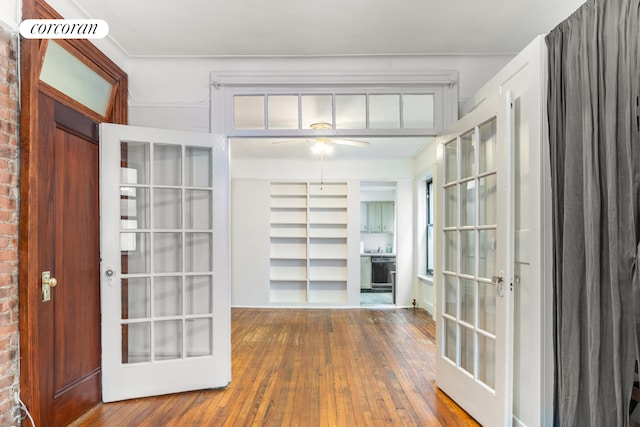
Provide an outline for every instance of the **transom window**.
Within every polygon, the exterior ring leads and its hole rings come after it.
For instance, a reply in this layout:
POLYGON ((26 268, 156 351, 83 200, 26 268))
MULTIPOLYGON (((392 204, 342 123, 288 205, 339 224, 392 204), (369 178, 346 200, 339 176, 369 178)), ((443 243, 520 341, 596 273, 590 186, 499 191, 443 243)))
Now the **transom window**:
POLYGON ((212 74, 212 131, 234 138, 271 137, 391 137, 434 136, 447 125, 457 119, 457 72, 431 72, 423 71, 418 74, 413 73, 385 75, 346 75, 326 73, 295 75, 237 73, 220 75, 212 74))
POLYGON ((435 127, 435 110, 434 109, 436 93, 411 93, 346 93, 275 95, 262 94, 256 95, 233 95, 233 127, 234 131, 253 130, 298 130, 311 129, 314 123, 327 123, 334 129, 431 129, 435 127))

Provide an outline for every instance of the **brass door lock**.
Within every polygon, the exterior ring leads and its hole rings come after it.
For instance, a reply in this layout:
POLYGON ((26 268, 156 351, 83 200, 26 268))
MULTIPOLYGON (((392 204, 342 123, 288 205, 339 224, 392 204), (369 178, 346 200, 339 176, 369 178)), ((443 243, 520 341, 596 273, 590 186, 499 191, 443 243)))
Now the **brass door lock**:
POLYGON ((57 286, 57 279, 51 276, 50 271, 42 272, 42 301, 45 302, 51 300, 51 288, 57 286))

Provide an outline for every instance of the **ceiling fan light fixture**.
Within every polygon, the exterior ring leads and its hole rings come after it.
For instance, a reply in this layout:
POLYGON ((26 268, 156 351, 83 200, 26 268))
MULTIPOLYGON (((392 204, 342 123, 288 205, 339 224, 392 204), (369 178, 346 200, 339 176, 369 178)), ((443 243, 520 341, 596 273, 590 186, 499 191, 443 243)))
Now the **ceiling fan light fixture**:
POLYGON ((316 141, 311 147, 312 152, 315 154, 322 154, 320 155, 330 154, 333 152, 333 148, 330 143, 323 141, 316 141))

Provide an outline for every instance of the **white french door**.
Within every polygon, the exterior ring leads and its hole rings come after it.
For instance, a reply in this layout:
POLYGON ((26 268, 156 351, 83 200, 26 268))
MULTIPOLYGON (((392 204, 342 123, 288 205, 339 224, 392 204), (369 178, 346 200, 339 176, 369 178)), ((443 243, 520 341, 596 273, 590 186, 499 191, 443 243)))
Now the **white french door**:
POLYGON ((107 402, 146 396, 225 386, 229 383, 231 371, 229 261, 229 196, 228 151, 225 139, 208 134, 108 124, 102 124, 100 148, 101 181, 101 280, 103 401, 107 402))
POLYGON ((511 425, 512 334, 511 329, 513 243, 511 186, 511 104, 508 94, 485 102, 439 137, 438 188, 441 209, 438 216, 439 249, 436 275, 437 279, 437 334, 436 379, 437 385, 480 423, 486 426, 500 426, 511 425))

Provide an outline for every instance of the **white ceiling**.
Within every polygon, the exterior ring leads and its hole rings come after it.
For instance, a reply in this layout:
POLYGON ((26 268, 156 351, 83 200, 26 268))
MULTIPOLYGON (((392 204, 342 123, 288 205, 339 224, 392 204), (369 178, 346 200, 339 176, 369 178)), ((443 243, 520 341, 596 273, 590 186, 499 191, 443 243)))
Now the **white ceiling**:
MULTIPOLYGON (((538 35, 547 33, 579 7, 585 0, 323 0, 225 0, 67 0, 74 3, 90 17, 104 19, 110 26, 109 37, 131 57, 251 57, 296 56, 318 57, 329 56, 431 55, 471 55, 516 54, 538 35)), ((368 148, 336 146, 334 156, 340 158, 411 158, 429 143, 429 138, 386 139, 372 139, 368 148)), ((231 146, 233 158, 310 158, 311 154, 307 142, 275 144, 265 139, 233 140, 231 146)))
POLYGON ((303 0, 180 0, 72 0, 91 17, 104 19, 110 25, 110 37, 131 56, 289 56, 412 54, 476 54, 517 53, 536 36, 548 32, 582 4, 584 0, 328 0, 321 1, 303 0))

